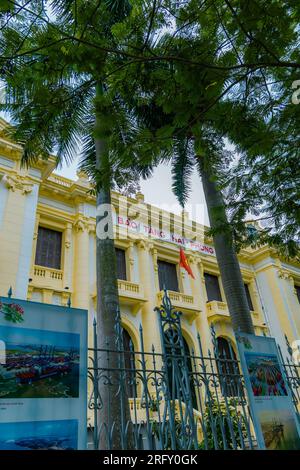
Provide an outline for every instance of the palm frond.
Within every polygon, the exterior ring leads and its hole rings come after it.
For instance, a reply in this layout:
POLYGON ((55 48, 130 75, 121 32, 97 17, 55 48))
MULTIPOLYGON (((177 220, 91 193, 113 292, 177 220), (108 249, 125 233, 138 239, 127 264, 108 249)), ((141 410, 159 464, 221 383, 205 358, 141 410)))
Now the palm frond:
POLYGON ((175 147, 176 152, 172 160, 172 180, 173 178, 172 188, 173 192, 182 208, 184 207, 187 200, 190 194, 191 188, 191 177, 195 164, 194 159, 189 151, 189 143, 187 139, 176 141, 174 148, 175 147))

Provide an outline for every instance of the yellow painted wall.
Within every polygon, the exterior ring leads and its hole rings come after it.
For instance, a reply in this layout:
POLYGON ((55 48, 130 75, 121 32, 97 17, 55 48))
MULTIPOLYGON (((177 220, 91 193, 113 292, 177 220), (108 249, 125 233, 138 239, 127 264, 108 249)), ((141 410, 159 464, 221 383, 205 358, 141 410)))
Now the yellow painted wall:
MULTIPOLYGON (((95 253, 91 243, 91 237, 95 237, 95 200, 88 191, 90 185, 82 172, 76 182, 53 174, 47 163, 39 164, 24 175, 19 168, 20 151, 7 143, 1 146, 4 141, 0 135, 0 295, 6 295, 10 285, 15 292, 20 260, 24 222, 24 212, 31 185, 39 185, 36 216, 32 229, 32 240, 28 241, 28 251, 31 261, 28 277, 27 298, 65 306, 71 296, 72 306, 89 309, 90 326, 95 312, 95 274, 92 267, 95 262, 95 253), (61 270, 42 269, 34 265, 38 224, 62 231, 63 235, 61 270)), ((164 259, 179 264, 179 245, 148 238, 132 233, 128 236, 120 229, 121 237, 116 240, 116 245, 126 250, 127 270, 127 280, 119 283, 120 301, 124 325, 132 336, 134 345, 140 348, 139 325, 143 325, 145 346, 148 350, 153 346, 160 349, 160 341, 156 315, 152 309, 159 304, 158 259, 164 259)), ((300 266, 294 263, 290 267, 285 264, 283 268, 278 256, 265 247, 258 250, 245 251, 240 255, 242 272, 245 282, 250 283, 250 290, 255 311, 253 317, 256 334, 273 334, 284 349, 285 334, 291 342, 298 338, 300 330, 300 306, 295 293, 294 284, 300 285, 300 266)), ((195 281, 178 267, 180 293, 172 293, 174 306, 183 311, 183 330, 188 344, 199 354, 197 337, 199 333, 204 350, 212 347, 210 329, 211 322, 215 324, 217 335, 223 336, 235 343, 226 302, 218 302, 208 305, 203 275, 205 271, 219 274, 215 256, 194 251, 186 250, 195 277, 195 281)), ((139 203, 140 219, 148 224, 151 209, 151 225, 158 228, 162 220, 169 220, 171 215, 145 204, 142 195, 138 195, 137 200, 130 200, 131 205, 139 203)), ((126 214, 124 198, 113 192, 113 203, 118 213, 126 214)), ((174 215, 173 219, 174 231, 180 233, 181 217, 174 215)), ((204 233, 204 227, 196 223, 196 229, 199 236, 204 233)), ((192 222, 187 220, 187 233, 192 233, 192 222)))

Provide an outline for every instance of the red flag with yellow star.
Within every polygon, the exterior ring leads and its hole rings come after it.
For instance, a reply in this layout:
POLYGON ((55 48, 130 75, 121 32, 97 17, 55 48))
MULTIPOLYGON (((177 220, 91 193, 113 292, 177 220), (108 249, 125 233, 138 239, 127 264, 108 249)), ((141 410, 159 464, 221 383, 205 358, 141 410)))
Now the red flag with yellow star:
POLYGON ((183 267, 192 278, 195 279, 194 275, 186 257, 185 253, 182 247, 180 247, 180 266, 183 267))

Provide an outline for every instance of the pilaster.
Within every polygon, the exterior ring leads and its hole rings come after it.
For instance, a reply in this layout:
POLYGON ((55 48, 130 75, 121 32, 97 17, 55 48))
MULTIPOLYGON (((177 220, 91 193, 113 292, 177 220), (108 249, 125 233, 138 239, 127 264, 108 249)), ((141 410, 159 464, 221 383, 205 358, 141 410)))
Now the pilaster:
POLYGON ((2 192, 6 193, 5 198, 5 206, 2 211, 2 221, 0 229, 0 263, 2 274, 0 277, 0 294, 6 295, 9 287, 12 287, 14 296, 25 299, 27 298, 28 282, 30 273, 34 227, 36 212, 36 208, 38 193, 38 185, 33 183, 25 177, 20 175, 15 171, 10 174, 5 174, 0 183, 2 187, 2 192))
POLYGON ((72 225, 71 223, 67 223, 64 236, 63 250, 64 254, 63 261, 63 285, 64 289, 68 287, 68 290, 72 290, 72 262, 73 234, 72 225))
POLYGON ((192 294, 194 298, 195 304, 200 306, 200 315, 197 316, 195 321, 196 325, 197 333, 199 333, 204 356, 207 355, 208 349, 212 349, 212 345, 210 327, 207 319, 206 306, 206 297, 204 273, 203 265, 200 256, 190 255, 189 254, 188 259, 195 278, 195 280, 191 279, 191 284, 192 294))
POLYGON ((153 344, 157 352, 161 351, 161 346, 159 328, 157 314, 154 309, 157 305, 157 293, 154 276, 153 263, 153 244, 144 239, 140 239, 135 243, 138 248, 139 272, 140 282, 144 289, 145 298, 147 299, 142 308, 142 324, 144 335, 144 343, 145 351, 151 351, 153 344))
POLYGON ((74 224, 75 233, 74 268, 72 306, 78 308, 89 309, 89 225, 88 218, 81 216, 79 216, 74 224))

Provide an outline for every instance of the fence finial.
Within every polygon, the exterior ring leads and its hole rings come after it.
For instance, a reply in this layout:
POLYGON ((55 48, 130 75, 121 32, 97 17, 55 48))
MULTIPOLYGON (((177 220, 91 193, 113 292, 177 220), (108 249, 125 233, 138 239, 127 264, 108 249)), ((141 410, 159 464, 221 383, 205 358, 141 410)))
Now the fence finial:
POLYGON ((13 293, 12 288, 12 286, 10 286, 10 287, 7 294, 9 298, 11 298, 13 293))

